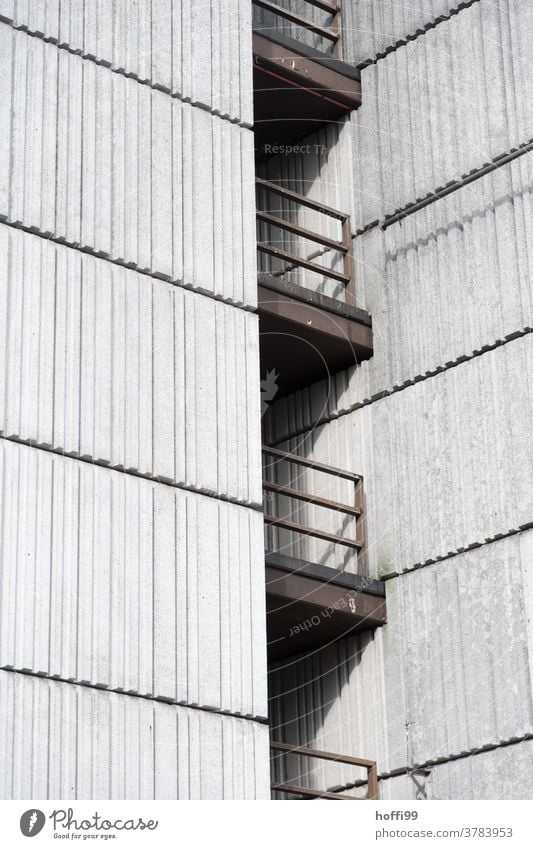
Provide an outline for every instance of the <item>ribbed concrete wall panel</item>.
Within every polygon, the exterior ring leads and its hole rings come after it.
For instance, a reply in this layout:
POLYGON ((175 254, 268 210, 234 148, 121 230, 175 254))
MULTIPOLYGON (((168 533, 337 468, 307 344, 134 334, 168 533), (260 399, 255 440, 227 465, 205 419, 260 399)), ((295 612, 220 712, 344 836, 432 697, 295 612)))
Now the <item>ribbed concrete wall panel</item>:
MULTIPOLYGON (((530 283, 533 266, 533 245, 530 238, 533 228, 533 155, 526 155, 419 211, 382 232, 374 229, 354 239, 356 295, 360 305, 373 315, 374 355, 372 359, 335 375, 295 394, 294 398, 273 405, 265 418, 272 419, 277 408, 300 409, 301 415, 310 425, 316 415, 332 416, 476 353, 533 326, 533 299, 530 283)), ((323 183, 319 179, 309 192, 315 195, 323 183)))
MULTIPOLYGON (((364 475, 367 500, 369 555, 372 574, 401 571, 527 525, 533 521, 533 500, 529 483, 533 470, 533 452, 529 435, 532 406, 528 375, 533 372, 533 337, 529 334, 472 360, 316 428, 290 441, 303 455, 364 475)), ((306 420, 310 408, 291 409, 281 404, 277 416, 277 436, 280 441, 289 428, 306 420)))
POLYGON ((0 651, 0 666, 129 692, 255 716, 266 715, 264 581, 262 562, 262 516, 255 511, 54 454, 1 440, 2 573, 0 651))
POLYGON ((205 107, 225 117, 251 125, 253 121, 251 69, 251 8, 248 0, 197 0, 192 4, 174 0, 141 0, 135 3, 123 0, 100 3, 89 0, 61 3, 57 0, 29 3, 25 0, 1 0, 0 17, 35 35, 41 36, 71 51, 93 59, 116 70, 168 91, 180 98, 205 107))
POLYGON ((362 82, 365 99, 363 107, 352 115, 353 148, 358 171, 355 187, 358 225, 363 226, 417 200, 533 137, 533 115, 530 67, 533 49, 530 35, 533 24, 533 8, 527 0, 498 0, 477 3, 363 71, 362 82))
MULTIPOLYGON (((382 801, 389 800, 422 800, 425 798, 421 795, 417 795, 417 788, 413 779, 407 775, 400 775, 380 780, 379 785, 380 798, 382 801)), ((424 787, 424 778, 417 775, 416 780, 424 787)), ((474 798, 470 796, 467 798, 474 798)))
MULTIPOLYGON (((463 755, 474 750, 497 745, 533 733, 533 712, 528 633, 533 611, 532 597, 526 599, 520 588, 523 573, 532 569, 533 535, 531 531, 489 545, 387 582, 388 624, 373 636, 346 639, 299 661, 290 660, 278 665, 270 676, 272 723, 276 739, 377 760, 380 773, 463 755)), ((353 782, 353 770, 339 765, 313 764, 302 760, 289 764, 293 781, 300 772, 315 787, 353 782)))
MULTIPOLYGON (((375 357, 364 367, 369 383, 367 397, 371 397, 483 350, 513 335, 533 328, 533 297, 530 283, 533 264, 533 201, 533 156, 527 156, 435 203, 386 230, 384 234, 375 231, 354 240, 356 276, 366 308, 373 314, 375 357)), ((354 390, 359 389, 364 379, 353 380, 354 390)), ((347 382, 339 375, 342 387, 347 382)))
MULTIPOLYGON (((533 741, 525 740, 515 744, 481 752, 472 756, 434 765, 427 776, 416 775, 416 780, 424 789, 427 799, 432 800, 520 800, 528 797, 528 790, 533 763, 533 741)), ((380 798, 386 800, 423 799, 411 777, 402 775, 380 781, 380 798)))
MULTIPOLYGON (((404 669, 402 685, 407 708, 409 764, 419 765, 434 759, 442 759, 519 738, 533 731, 533 712, 527 620, 531 613, 521 588, 523 570, 530 568, 532 531, 493 543, 393 580, 387 584, 389 624, 384 638, 389 663, 404 669)), ((388 714, 393 715, 398 701, 397 684, 391 675, 387 692, 388 714)))
POLYGON ((533 455, 528 435, 532 398, 527 382, 533 363, 533 338, 529 335, 412 387, 372 407, 375 467, 377 471, 373 492, 369 496, 369 509, 374 518, 373 529, 378 567, 386 571, 388 556, 392 570, 401 570, 519 528, 533 522, 533 503, 529 482, 533 469, 533 455), (392 548, 388 553, 387 525, 390 529, 392 548))
POLYGON ((529 798, 529 790, 533 765, 533 740, 525 740, 516 744, 480 753, 468 758, 434 766, 429 777, 425 781, 429 798, 437 800, 458 799, 487 800, 517 800, 529 798))
POLYGON ((253 191, 253 137, 249 131, 94 63, 0 23, 0 53, 6 92, 0 114, 0 217, 104 256, 240 304, 255 305, 255 216, 253 191))
POLYGON ((0 432, 5 435, 175 483, 194 487, 249 503, 261 502, 259 393, 253 391, 259 375, 257 318, 248 312, 5 225, 0 225, 0 248, 4 261, 0 282, 0 334, 5 341, 0 358, 0 432))
POLYGON ((268 760, 268 727, 247 720, 110 693, 5 671, 0 671, 0 708, 2 745, 0 749, 0 796, 5 799, 269 799, 268 760))
POLYGON ((344 0, 342 8, 344 60, 358 65, 374 59, 392 46, 405 39, 416 35, 419 31, 468 4, 459 0, 416 0, 416 2, 403 2, 403 0, 344 0))

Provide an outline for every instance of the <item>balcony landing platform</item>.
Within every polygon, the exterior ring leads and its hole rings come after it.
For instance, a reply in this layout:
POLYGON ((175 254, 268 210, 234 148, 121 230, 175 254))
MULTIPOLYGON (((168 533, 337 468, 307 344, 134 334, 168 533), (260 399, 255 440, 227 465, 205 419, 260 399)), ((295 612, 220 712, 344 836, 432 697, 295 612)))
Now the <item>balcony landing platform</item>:
POLYGON ((256 147, 258 162, 274 154, 269 146, 295 144, 316 131, 320 126, 340 120, 343 116, 361 105, 361 90, 360 73, 350 65, 283 35, 266 37, 254 31, 253 40, 254 103, 256 147))
POLYGON ((259 274, 258 279, 258 308, 260 320, 261 368, 263 375, 273 370, 279 375, 277 381, 279 398, 322 379, 327 379, 340 370, 345 369, 371 357, 373 353, 372 319, 368 313, 358 308, 267 274, 259 274))
POLYGON ((274 552, 266 552, 266 576, 268 648, 269 661, 275 661, 323 647, 341 638, 384 625, 386 621, 385 587, 382 582, 288 557, 274 552))

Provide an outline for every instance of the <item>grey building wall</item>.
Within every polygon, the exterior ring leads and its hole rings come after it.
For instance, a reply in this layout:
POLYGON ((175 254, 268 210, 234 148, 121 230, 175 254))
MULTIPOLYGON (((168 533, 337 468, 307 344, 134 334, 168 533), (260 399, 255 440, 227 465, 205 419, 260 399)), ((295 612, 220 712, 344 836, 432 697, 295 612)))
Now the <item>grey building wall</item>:
POLYGON ((0 102, 0 414, 1 540, 0 717, 3 730, 2 796, 8 798, 269 798, 264 591, 260 472, 260 410, 254 219, 250 4, 246 0, 221 3, 125 2, 111 3, 0 3, 0 58, 5 91, 0 102))
MULTIPOLYGON (((372 313, 376 339, 373 359, 275 404, 268 414, 268 436, 274 443, 296 447, 313 457, 366 475, 370 571, 386 580, 389 623, 372 637, 348 638, 309 657, 278 665, 271 673, 273 728, 278 738, 378 759, 384 798, 415 798, 414 769, 427 769, 429 774, 417 777, 429 798, 525 798, 533 791, 528 770, 532 721, 531 573, 533 507, 530 490, 533 461, 530 445, 531 398, 531 271, 532 193, 531 155, 525 154, 464 186, 459 180, 494 159, 528 144, 533 134, 530 87, 532 9, 527 0, 480 0, 440 20, 437 4, 417 4, 417 37, 405 18, 390 16, 390 52, 384 57, 385 35, 380 26, 373 37, 373 64, 362 71, 363 107, 340 126, 310 140, 326 144, 318 153, 269 163, 270 174, 352 213, 359 303, 372 313), (454 191, 418 210, 409 207, 455 180, 454 191), (386 217, 400 208, 408 215, 387 227, 386 217)), ((344 768, 321 765, 314 769, 295 759, 288 768, 317 787, 347 785, 361 778, 344 768)), ((375 25, 384 3, 345 3, 349 16, 371 11, 375 25)), ((310 543, 304 555, 318 555, 310 543)))
MULTIPOLYGON (((342 2, 342 59, 357 66, 369 64, 408 40, 412 40, 423 31, 448 18, 480 0, 422 0, 403 2, 396 0, 359 0, 358 3, 342 2)), ((319 34, 307 31, 296 23, 284 20, 270 12, 257 8, 254 11, 254 25, 258 32, 282 32, 311 46, 327 52, 331 51, 331 43, 319 34)), ((311 5, 307 0, 276 0, 278 5, 326 28, 332 23, 332 15, 311 5)))
POLYGON ((268 761, 268 739, 263 726, 240 718, 87 688, 41 678, 1 671, 0 695, 3 715, 0 792, 3 798, 40 799, 248 799, 267 798, 270 790, 265 771, 257 768, 259 763, 268 761))

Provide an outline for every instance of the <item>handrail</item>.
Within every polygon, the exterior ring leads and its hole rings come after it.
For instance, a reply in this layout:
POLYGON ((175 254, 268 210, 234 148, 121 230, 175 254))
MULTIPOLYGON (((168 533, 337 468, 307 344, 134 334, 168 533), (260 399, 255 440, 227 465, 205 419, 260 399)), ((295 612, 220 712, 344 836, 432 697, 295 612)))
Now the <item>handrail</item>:
POLYGON ((286 8, 281 6, 272 0, 253 0, 254 5, 303 28, 319 36, 332 42, 335 48, 336 53, 339 53, 341 34, 340 20, 341 12, 340 2, 329 2, 329 0, 305 0, 309 5, 319 9, 332 15, 333 19, 330 27, 318 24, 306 17, 293 12, 286 8))
POLYGON ((324 246, 343 255, 343 265, 342 272, 319 264, 310 258, 295 255, 266 241, 258 242, 257 247, 258 251, 282 260, 293 266, 304 268, 344 284, 348 300, 352 300, 354 284, 353 278, 351 224, 349 215, 310 198, 263 179, 257 178, 256 187, 339 221, 342 226, 342 240, 336 240, 260 209, 257 203, 257 220, 324 246))
POLYGON ((318 750, 315 750, 300 746, 276 742, 271 742, 270 746, 271 750, 287 753, 297 754, 307 757, 347 764, 367 769, 367 793, 365 797, 357 797, 349 795, 343 795, 329 791, 320 791, 284 783, 272 783, 271 790, 294 795, 301 795, 313 798, 324 798, 338 800, 355 800, 359 801, 379 799, 379 791, 377 765, 375 761, 318 750))
POLYGON ((274 459, 305 467, 346 480, 354 484, 354 504, 347 504, 307 492, 288 484, 286 485, 267 480, 263 480, 263 491, 283 496, 344 514, 355 518, 355 538, 343 536, 299 523, 283 516, 265 514, 264 518, 265 524, 281 528, 305 536, 309 536, 357 550, 359 573, 363 575, 366 571, 365 519, 364 506, 364 481, 362 476, 272 447, 263 446, 262 450, 263 454, 274 459))
POLYGON ((338 219, 343 222, 349 218, 348 215, 336 209, 330 207, 320 202, 290 190, 284 187, 261 178, 256 178, 256 185, 266 189, 275 194, 287 199, 296 201, 302 205, 314 210, 338 219))
MULTIPOLYGON (((309 527, 285 518, 265 515, 264 520, 266 524, 270 524, 284 529, 293 531, 306 536, 312 536, 331 543, 343 545, 360 551, 363 547, 363 541, 344 537, 309 527)), ((313 503, 313 499, 310 495, 307 502, 313 503)))
MULTIPOLYGON (((340 9, 340 2, 331 2, 331 0, 303 0, 310 5, 332 14, 336 14, 340 9)), ((278 6, 275 0, 270 0, 270 4, 278 6)), ((288 11, 282 7, 277 7, 283 12, 288 11)))
MULTIPOLYGON (((263 489, 279 495, 285 495, 285 496, 308 502, 310 498, 309 494, 303 491, 295 489, 282 485, 271 482, 263 481, 263 489)), ((318 496, 312 496, 312 503, 318 506, 322 506, 340 512, 349 514, 358 517, 361 513, 356 507, 318 496)))
POLYGON ((304 457, 269 446, 262 446, 263 453, 276 458, 289 461, 299 465, 311 468, 325 473, 329 473, 338 477, 358 483, 363 477, 355 473, 350 472, 304 457))
POLYGON ((343 243, 307 229, 268 213, 258 210, 256 214, 258 220, 271 225, 316 242, 339 252, 345 252, 349 249, 343 243))

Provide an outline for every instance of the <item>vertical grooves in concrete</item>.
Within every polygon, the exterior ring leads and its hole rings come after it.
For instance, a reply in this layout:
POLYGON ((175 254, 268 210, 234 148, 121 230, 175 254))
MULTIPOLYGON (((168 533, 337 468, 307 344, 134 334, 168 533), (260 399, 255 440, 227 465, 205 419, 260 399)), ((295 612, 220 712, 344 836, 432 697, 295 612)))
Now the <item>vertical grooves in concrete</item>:
POLYGON ((5 730, 0 794, 5 798, 268 798, 268 728, 255 718, 267 715, 262 518, 254 506, 260 501, 260 424, 255 256, 252 115, 250 4, 245 0, 201 0, 192 5, 160 0, 102 3, 12 3, 1 1, 0 43, 6 94, 0 107, 0 235, 6 261, 0 276, 0 396, 1 518, 2 606, 0 641, 0 724, 5 730), (60 456, 62 450, 85 461, 60 456))
POLYGON ((268 799, 269 788, 265 773, 257 770, 256 763, 268 758, 268 731, 264 726, 244 720, 143 699, 134 699, 63 683, 0 671, 0 714, 8 720, 2 723, 3 744, 0 753, 0 795, 4 798, 33 799, 57 798, 66 799, 268 799))
POLYGON ((251 47, 251 9, 248 0, 200 0, 192 5, 181 0, 140 0, 136 3, 121 0, 99 3, 88 0, 74 3, 49 0, 39 3, 21 3, 14 0, 3 0, 0 4, 0 18, 14 26, 136 79, 150 84, 232 121, 253 125, 250 53, 251 47))
POLYGON ((253 193, 249 191, 252 175, 253 139, 249 131, 198 108, 88 61, 0 22, 0 40, 6 65, 13 66, 14 106, 11 113, 7 96, 0 131, 0 145, 4 154, 0 167, 0 214, 8 221, 55 237, 108 258, 211 293, 241 306, 256 304, 254 285, 255 255, 249 242, 254 224, 253 193), (229 171, 215 198, 213 184, 217 149, 222 149, 229 171), (221 252, 214 249, 218 238, 233 245, 235 264, 230 275, 221 252), (183 206, 172 201, 180 196, 174 190, 183 185, 183 206))
POLYGON ((254 381, 257 364, 257 318, 250 313, 140 274, 0 224, 0 246, 6 260, 0 292, 0 332, 5 343, 0 360, 0 434, 157 478, 256 504, 261 502, 258 445, 259 416, 254 381), (249 474, 236 479, 235 456, 240 457, 249 474), (220 452, 216 432, 221 428, 225 435, 225 449, 220 452), (224 362, 224 387, 216 380, 220 361, 224 362), (234 427, 236 415, 243 416, 238 428, 234 427), (249 340, 240 348, 240 338, 249 340))
POLYGON ((262 554, 262 515, 239 507, 44 452, 3 441, 0 446, 3 491, 0 506, 2 528, 1 551, 3 590, 1 600, 0 665, 108 688, 252 716, 266 716, 265 693, 261 670, 264 659, 263 573, 255 567, 262 554), (237 673, 228 674, 238 657, 237 673), (234 627, 241 616, 242 627, 234 627))

